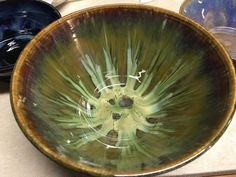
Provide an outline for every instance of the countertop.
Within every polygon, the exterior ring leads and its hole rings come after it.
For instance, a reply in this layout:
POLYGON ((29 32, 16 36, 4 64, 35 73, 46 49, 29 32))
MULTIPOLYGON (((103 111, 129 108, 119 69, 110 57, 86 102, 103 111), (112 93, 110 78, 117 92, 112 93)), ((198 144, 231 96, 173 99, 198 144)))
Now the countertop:
MULTIPOLYGON (((60 166, 46 157, 35 148, 25 137, 19 128, 15 120, 11 109, 9 97, 9 83, 7 82, 0 81, 0 176, 3 177, 88 177, 88 175, 74 172, 60 166)), ((225 174, 236 173, 236 120, 236 114, 226 131, 216 144, 209 150, 197 159, 182 167, 169 173, 160 176, 203 176, 217 174, 225 174)), ((94 0, 86 0, 82 1, 77 1, 59 6, 58 8, 63 16, 73 11, 81 9, 86 7, 95 5, 94 0)), ((158 0, 145 3, 146 4, 153 5, 169 9, 177 12, 183 0, 158 0)), ((120 0, 96 0, 96 5, 104 4, 119 3, 125 2, 126 3, 137 3, 140 1, 128 0, 124 1, 120 0)))

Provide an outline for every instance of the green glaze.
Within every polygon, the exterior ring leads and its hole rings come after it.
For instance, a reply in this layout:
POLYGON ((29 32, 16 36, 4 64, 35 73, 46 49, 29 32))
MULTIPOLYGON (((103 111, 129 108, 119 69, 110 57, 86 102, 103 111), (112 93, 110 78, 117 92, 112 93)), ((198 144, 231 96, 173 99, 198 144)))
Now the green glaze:
POLYGON ((60 155, 73 161, 102 169, 109 169, 117 171, 138 171, 168 164, 173 160, 177 160, 186 154, 194 151, 209 139, 220 120, 221 115, 224 115, 227 101, 226 95, 228 91, 216 78, 224 80, 225 74, 214 72, 215 67, 225 67, 221 64, 217 64, 219 57, 212 44, 207 42, 205 37, 184 24, 180 23, 178 19, 170 15, 144 10, 129 10, 124 8, 96 12, 91 12, 67 21, 48 35, 48 39, 46 43, 39 42, 35 47, 36 53, 32 54, 33 59, 31 65, 28 66, 27 85, 25 97, 27 100, 24 107, 26 114, 30 115, 38 134, 48 143, 49 147, 57 151, 60 155))

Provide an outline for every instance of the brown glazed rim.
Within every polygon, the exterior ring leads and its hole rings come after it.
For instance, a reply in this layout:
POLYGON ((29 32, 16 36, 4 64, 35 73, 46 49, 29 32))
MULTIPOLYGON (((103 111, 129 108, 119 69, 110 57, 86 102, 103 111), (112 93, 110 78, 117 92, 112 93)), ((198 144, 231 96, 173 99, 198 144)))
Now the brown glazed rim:
POLYGON ((21 54, 16 64, 12 75, 10 95, 12 109, 16 119, 21 129, 25 135, 31 142, 32 144, 48 157, 53 160, 62 165, 74 170, 79 171, 83 171, 92 174, 100 175, 119 176, 140 176, 145 175, 158 174, 166 172, 172 170, 185 164, 191 161, 206 151, 216 142, 226 129, 232 119, 236 97, 235 86, 235 73, 233 65, 231 60, 227 52, 214 36, 207 32, 207 30, 202 27, 198 24, 191 20, 183 16, 171 11, 151 6, 144 5, 130 4, 119 4, 117 5, 108 5, 98 6, 81 10, 68 15, 54 22, 39 33, 26 47, 21 54), (163 165, 153 168, 145 170, 139 171, 116 171, 104 169, 100 169, 76 162, 61 156, 50 148, 30 125, 22 110, 17 106, 18 97, 17 93, 19 90, 19 84, 21 80, 20 72, 22 68, 26 63, 27 58, 33 50, 35 50, 34 46, 39 40, 43 41, 47 38, 42 38, 53 32, 55 29, 66 21, 77 17, 83 14, 87 14, 91 12, 97 12, 111 8, 123 8, 138 9, 149 10, 155 12, 160 12, 166 14, 171 18, 173 18, 178 22, 186 25, 197 33, 201 35, 205 35, 207 40, 213 45, 217 46, 217 51, 223 60, 224 65, 229 68, 229 86, 232 93, 229 103, 229 107, 218 128, 205 144, 203 144, 197 149, 193 152, 188 153, 181 158, 172 162, 167 165, 163 165))

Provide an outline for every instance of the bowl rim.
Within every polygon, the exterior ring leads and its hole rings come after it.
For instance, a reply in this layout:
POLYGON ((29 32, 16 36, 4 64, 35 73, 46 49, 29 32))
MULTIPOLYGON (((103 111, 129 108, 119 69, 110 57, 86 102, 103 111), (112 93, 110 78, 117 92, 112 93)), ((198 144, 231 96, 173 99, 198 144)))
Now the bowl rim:
POLYGON ((85 172, 90 174, 101 175, 128 176, 141 176, 148 175, 165 173, 175 169, 184 165, 190 162, 205 152, 212 147, 225 131, 232 119, 234 110, 234 106, 236 101, 235 72, 233 64, 228 53, 220 42, 210 33, 203 27, 199 24, 188 18, 182 15, 169 10, 149 5, 137 4, 124 3, 122 4, 100 5, 83 9, 72 13, 61 18, 50 25, 44 29, 38 34, 34 38, 25 48, 17 61, 13 71, 12 76, 10 90, 10 96, 11 106, 16 120, 19 126, 24 134, 33 145, 45 155, 59 164, 74 170, 79 171, 85 172), (184 155, 180 158, 166 165, 162 165, 160 166, 138 171, 117 171, 113 170, 101 169, 80 163, 66 158, 61 156, 56 152, 49 148, 43 141, 40 137, 27 123, 27 119, 21 111, 19 107, 17 107, 18 97, 17 93, 18 87, 18 82, 20 82, 20 74, 21 66, 24 65, 24 61, 27 57, 33 47, 38 41, 41 38, 56 29, 57 26, 80 15, 89 13, 93 12, 97 12, 100 10, 110 9, 111 8, 122 8, 137 9, 148 10, 152 11, 156 13, 161 13, 165 14, 169 17, 175 18, 178 22, 186 25, 200 34, 206 36, 207 40, 211 41, 214 45, 218 47, 218 51, 219 55, 223 58, 224 64, 228 66, 229 70, 229 79, 230 83, 229 86, 231 91, 232 89, 232 94, 229 100, 229 107, 226 114, 223 118, 221 124, 215 133, 202 145, 192 152, 184 155))
MULTIPOLYGON (((46 6, 51 9, 50 12, 54 11, 54 14, 57 15, 58 19, 62 17, 62 16, 57 8, 56 9, 53 5, 46 2, 42 0, 36 0, 32 1, 26 0, 20 0, 24 2, 22 3, 33 3, 37 5, 42 5, 46 7, 46 6)), ((15 62, 14 64, 10 64, 6 66, 0 67, 0 72, 4 73, 4 75, 9 76, 11 76, 12 72, 9 72, 13 70, 14 66, 17 63, 15 62), (4 71, 7 70, 7 72, 4 71)), ((1 2, 0 0, 0 6, 5 3, 17 3, 17 1, 2 0, 1 2)), ((20 54, 18 57, 19 59, 20 54)), ((23 51, 22 49, 21 53, 23 51)), ((35 34, 34 36, 36 36, 35 34)))

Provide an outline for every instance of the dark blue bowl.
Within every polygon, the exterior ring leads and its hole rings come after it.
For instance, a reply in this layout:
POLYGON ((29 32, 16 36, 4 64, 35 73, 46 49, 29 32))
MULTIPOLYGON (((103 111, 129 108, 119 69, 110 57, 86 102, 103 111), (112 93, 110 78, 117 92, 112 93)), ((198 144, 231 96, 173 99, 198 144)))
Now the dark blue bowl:
POLYGON ((61 16, 59 12, 51 5, 45 2, 37 0, 6 0, 0 2, 0 77, 10 76, 11 72, 18 57, 21 52, 29 41, 41 30, 52 22, 60 18, 61 16))

